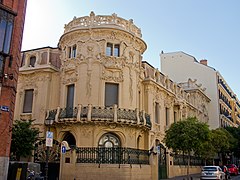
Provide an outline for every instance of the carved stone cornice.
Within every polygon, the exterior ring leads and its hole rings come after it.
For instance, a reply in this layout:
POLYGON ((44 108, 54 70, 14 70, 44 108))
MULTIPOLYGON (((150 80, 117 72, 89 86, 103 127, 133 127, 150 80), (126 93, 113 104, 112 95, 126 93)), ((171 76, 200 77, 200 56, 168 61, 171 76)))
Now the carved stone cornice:
POLYGON ((93 28, 112 27, 126 31, 140 38, 142 37, 141 30, 133 24, 133 20, 132 19, 128 20, 126 20, 117 16, 115 13, 110 16, 97 15, 97 17, 94 12, 91 12, 89 16, 80 17, 78 18, 74 17, 73 20, 66 25, 65 24, 65 29, 64 33, 69 33, 67 32, 73 31, 77 29, 84 29, 88 28, 93 29, 93 28))

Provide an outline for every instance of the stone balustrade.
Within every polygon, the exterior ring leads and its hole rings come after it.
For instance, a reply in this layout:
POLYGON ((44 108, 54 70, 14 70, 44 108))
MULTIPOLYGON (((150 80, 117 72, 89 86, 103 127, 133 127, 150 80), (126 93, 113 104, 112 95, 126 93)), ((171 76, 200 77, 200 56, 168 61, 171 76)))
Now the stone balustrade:
POLYGON ((126 31, 140 38, 142 37, 141 31, 140 28, 139 28, 133 24, 133 20, 132 19, 128 20, 126 20, 117 16, 115 13, 110 16, 97 15, 97 16, 93 13, 95 12, 91 12, 90 15, 90 16, 79 17, 79 18, 74 17, 72 21, 66 25, 65 24, 65 29, 64 33, 65 33, 76 30, 77 29, 96 28, 105 27, 112 27, 126 31))

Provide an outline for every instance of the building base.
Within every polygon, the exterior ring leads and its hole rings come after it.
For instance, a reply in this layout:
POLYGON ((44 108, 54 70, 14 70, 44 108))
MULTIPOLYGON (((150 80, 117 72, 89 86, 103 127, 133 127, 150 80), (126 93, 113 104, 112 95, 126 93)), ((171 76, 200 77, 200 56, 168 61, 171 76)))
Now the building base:
POLYGON ((8 171, 9 163, 9 157, 0 157, 0 180, 7 180, 8 171))

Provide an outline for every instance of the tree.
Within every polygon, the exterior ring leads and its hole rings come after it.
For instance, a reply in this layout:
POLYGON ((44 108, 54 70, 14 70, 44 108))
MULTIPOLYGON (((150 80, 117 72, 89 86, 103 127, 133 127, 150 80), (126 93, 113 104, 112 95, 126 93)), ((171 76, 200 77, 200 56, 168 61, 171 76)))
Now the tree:
POLYGON ((34 144, 37 140, 38 138, 39 130, 31 128, 33 120, 25 121, 16 120, 14 126, 13 124, 12 133, 11 149, 11 153, 19 162, 21 156, 22 157, 26 157, 32 155, 32 150, 34 150, 34 144))
POLYGON ((203 158, 205 161, 205 166, 207 161, 208 160, 212 159, 213 160, 217 152, 217 151, 213 145, 213 143, 211 143, 215 140, 211 137, 213 137, 212 134, 212 132, 210 132, 209 135, 209 139, 201 144, 198 149, 197 148, 196 154, 200 155, 202 159, 203 158))
POLYGON ((230 146, 230 151, 233 152, 233 153, 235 157, 240 158, 240 125, 238 128, 234 127, 228 127, 224 128, 232 135, 233 138, 234 136, 235 142, 230 144, 232 144, 231 148, 230 146))
POLYGON ((215 129, 211 130, 210 134, 208 141, 204 142, 199 148, 197 152, 197 154, 202 155, 200 156, 206 160, 211 159, 213 159, 216 154, 225 154, 225 153, 230 151, 231 147, 235 144, 235 140, 231 134, 229 132, 222 128, 217 128, 219 129, 215 129))
POLYGON ((190 117, 186 119, 172 124, 168 130, 167 129, 166 134, 164 140, 164 141, 167 147, 172 149, 173 151, 178 152, 178 151, 187 152, 188 156, 187 173, 189 179, 189 176, 190 156, 192 152, 196 152, 201 145, 209 139, 209 135, 210 131, 208 125, 205 123, 199 122, 196 117, 190 117))
POLYGON ((223 161, 225 154, 231 152, 231 149, 235 146, 236 142, 236 139, 226 130, 222 128, 217 128, 219 129, 212 130, 212 143, 218 154, 221 158, 221 161, 223 161))

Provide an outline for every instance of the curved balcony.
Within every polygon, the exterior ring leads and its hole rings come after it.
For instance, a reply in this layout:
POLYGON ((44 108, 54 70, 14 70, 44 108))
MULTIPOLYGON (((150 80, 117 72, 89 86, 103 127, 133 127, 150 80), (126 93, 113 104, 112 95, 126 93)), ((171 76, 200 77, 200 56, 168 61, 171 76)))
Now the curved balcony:
POLYGON ((79 105, 78 107, 70 108, 62 108, 58 107, 58 108, 47 112, 46 120, 54 120, 55 123, 76 122, 99 122, 120 123, 125 124, 138 125, 143 126, 149 129, 151 129, 152 123, 151 125, 150 115, 145 113, 144 111, 140 111, 137 109, 133 110, 127 109, 117 108, 117 104, 112 107, 102 107, 94 106, 90 105, 86 106, 79 105))

